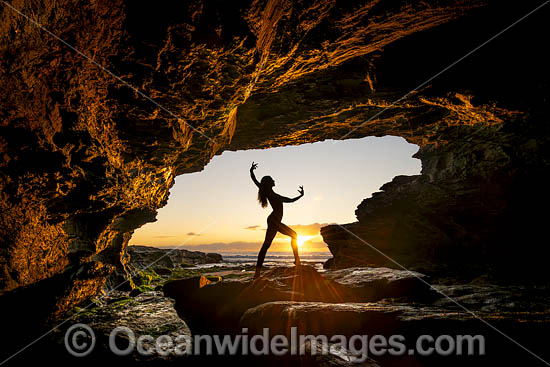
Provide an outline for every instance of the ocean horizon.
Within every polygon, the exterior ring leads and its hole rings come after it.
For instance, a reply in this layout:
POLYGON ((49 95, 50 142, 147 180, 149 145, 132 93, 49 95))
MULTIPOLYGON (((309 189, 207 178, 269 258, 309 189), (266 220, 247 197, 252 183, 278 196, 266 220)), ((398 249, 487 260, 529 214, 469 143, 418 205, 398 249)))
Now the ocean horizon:
MULTIPOLYGON (((222 256, 222 262, 231 266, 236 265, 255 265, 257 260, 258 252, 219 252, 222 256)), ((267 267, 284 266, 294 266, 294 255, 290 252, 267 252, 263 265, 267 267)), ((313 265, 318 271, 323 271, 323 264, 333 255, 329 252, 305 252, 300 254, 301 263, 313 265)))
MULTIPOLYGON (((256 261, 259 252, 253 252, 216 252, 222 255, 223 261, 228 262, 239 262, 256 261)), ((331 252, 304 252, 300 254, 300 259, 304 261, 323 262, 332 257, 331 252)), ((268 251, 266 255, 266 261, 277 262, 293 262, 294 260, 293 252, 270 252, 268 251)))
MULTIPOLYGON (((238 266, 255 265, 257 260, 258 252, 248 251, 250 252, 215 252, 222 255, 222 263, 226 266, 238 266)), ((292 266, 294 263, 294 255, 290 252, 267 252, 264 262, 264 266, 292 266)), ((308 263, 313 265, 320 270, 322 266, 333 255, 329 252, 305 252, 300 254, 301 263, 308 263)), ((200 268, 206 268, 220 265, 220 263, 214 263, 212 264, 208 264, 196 265, 200 268)))

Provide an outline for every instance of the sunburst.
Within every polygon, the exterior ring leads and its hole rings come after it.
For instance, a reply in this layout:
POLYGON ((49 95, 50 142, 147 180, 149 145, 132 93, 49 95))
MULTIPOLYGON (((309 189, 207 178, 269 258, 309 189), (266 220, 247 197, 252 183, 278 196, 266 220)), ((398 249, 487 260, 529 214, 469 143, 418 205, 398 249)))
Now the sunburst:
POLYGON ((297 237, 297 241, 298 247, 299 249, 303 249, 303 244, 312 238, 316 236, 308 236, 298 235, 297 237))

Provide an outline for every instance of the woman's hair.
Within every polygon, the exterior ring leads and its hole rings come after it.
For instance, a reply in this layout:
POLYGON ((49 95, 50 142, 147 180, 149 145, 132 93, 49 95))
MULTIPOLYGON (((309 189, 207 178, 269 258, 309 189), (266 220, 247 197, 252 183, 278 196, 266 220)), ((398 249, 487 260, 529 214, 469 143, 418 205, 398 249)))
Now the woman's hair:
POLYGON ((261 179, 258 194, 258 200, 260 204, 263 208, 267 207, 268 203, 267 197, 269 188, 271 187, 270 185, 273 181, 273 179, 269 176, 265 176, 261 179))

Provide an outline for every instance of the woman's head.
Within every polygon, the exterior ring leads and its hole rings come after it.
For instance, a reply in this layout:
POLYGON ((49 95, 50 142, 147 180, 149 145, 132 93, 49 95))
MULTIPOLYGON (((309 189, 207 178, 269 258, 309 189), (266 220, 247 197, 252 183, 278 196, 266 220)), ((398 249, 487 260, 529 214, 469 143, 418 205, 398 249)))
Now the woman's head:
POLYGON ((272 178, 271 176, 265 176, 261 179, 260 183, 262 187, 271 188, 271 187, 275 186, 275 182, 272 178))
POLYGON ((267 207, 268 203, 267 197, 269 192, 274 185, 275 187, 275 181, 269 176, 265 176, 261 179, 258 194, 258 200, 263 208, 267 207))

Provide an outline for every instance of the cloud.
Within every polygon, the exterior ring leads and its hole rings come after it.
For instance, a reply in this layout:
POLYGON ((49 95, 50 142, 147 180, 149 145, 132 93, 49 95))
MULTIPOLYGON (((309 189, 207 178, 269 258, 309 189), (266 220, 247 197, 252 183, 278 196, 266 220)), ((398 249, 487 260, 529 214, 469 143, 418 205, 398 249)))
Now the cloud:
POLYGON ((187 235, 190 236, 200 236, 201 234, 193 232, 188 232, 187 235))
POLYGON ((260 229, 261 226, 259 225, 253 225, 245 227, 245 229, 253 230, 257 230, 260 229))
POLYGON ((151 238, 156 238, 160 239, 167 238, 173 238, 177 236, 167 235, 156 235, 158 236, 154 236, 151 238))
MULTIPOLYGON (((259 242, 232 242, 230 243, 219 242, 215 243, 194 245, 179 246, 177 247, 192 251, 213 252, 237 252, 235 253, 244 252, 250 252, 257 253, 260 249, 262 244, 259 242)), ((274 241, 269 250, 271 252, 287 252, 292 253, 289 243, 286 241, 274 241)), ((311 251, 327 251, 327 245, 321 241, 308 241, 307 249, 311 251)))
MULTIPOLYGON (((299 234, 305 236, 314 236, 320 234, 320 228, 329 224, 327 223, 314 223, 310 224, 302 225, 304 224, 288 225, 293 229, 299 234)), ((245 229, 254 230, 264 230, 267 228, 263 228, 259 225, 252 225, 245 227, 245 229)), ((279 233, 278 232, 277 237, 285 236, 279 233)))

